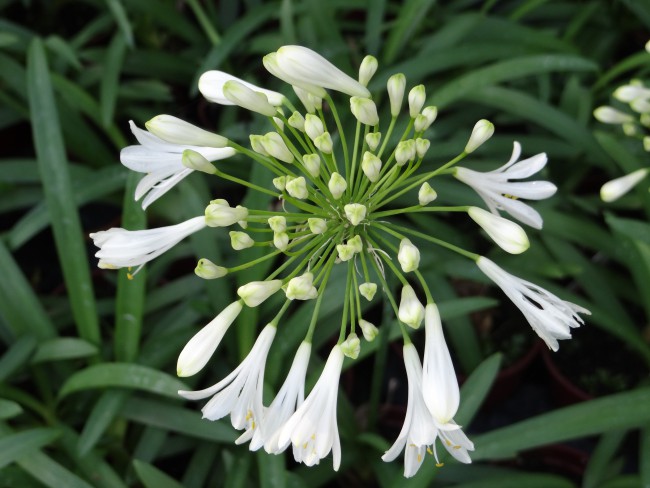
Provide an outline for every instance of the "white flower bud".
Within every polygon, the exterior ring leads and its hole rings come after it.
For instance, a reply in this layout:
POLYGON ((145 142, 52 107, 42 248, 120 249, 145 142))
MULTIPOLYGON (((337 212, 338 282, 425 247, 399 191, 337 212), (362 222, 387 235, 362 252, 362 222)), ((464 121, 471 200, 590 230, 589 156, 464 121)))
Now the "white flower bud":
POLYGON ((226 200, 220 199, 211 201, 205 211, 206 225, 213 227, 224 227, 232 225, 242 220, 246 220, 248 216, 248 210, 244 207, 238 205, 236 208, 231 208, 226 200))
POLYGON ((352 247, 352 248, 355 253, 359 253, 362 251, 363 247, 363 243, 361 237, 362 236, 357 235, 347 241, 346 244, 352 247))
POLYGON ((313 177, 316 178, 320 175, 320 166, 321 162, 320 158, 318 154, 304 154, 302 160, 303 158, 303 164, 308 173, 313 177))
POLYGON ((314 140, 325 132, 324 126, 320 118, 316 115, 310 114, 306 114, 304 126, 305 131, 312 141, 314 140))
POLYGON ((275 188, 280 191, 284 191, 286 188, 286 176, 281 176, 273 179, 272 182, 275 188))
POLYGON ((286 218, 282 216, 273 216, 268 219, 267 222, 270 228, 275 232, 285 232, 287 225, 286 218))
POLYGON ((319 136, 315 139, 313 141, 317 149, 326 154, 331 154, 333 151, 333 143, 329 132, 325 132, 319 136))
POLYGON ((410 160, 414 160, 416 153, 415 141, 411 139, 405 141, 401 141, 397 146, 395 150, 395 159, 397 166, 402 166, 410 160))
POLYGON ((428 124, 426 128, 424 130, 430 126, 436 119, 438 114, 438 110, 436 106, 427 106, 422 110, 421 115, 424 115, 427 119, 428 124))
POLYGON ((234 80, 229 80, 223 86, 223 93, 226 98, 233 103, 241 107, 260 114, 273 117, 276 113, 276 107, 270 104, 266 95, 260 92, 255 91, 241 83, 234 80))
POLYGON ((633 100, 630 104, 630 108, 634 111, 640 114, 650 112, 650 100, 641 98, 633 100))
POLYGON ((379 119, 375 103, 370 98, 350 97, 350 108, 352 113, 358 121, 365 125, 374 126, 379 123, 379 119))
POLYGON ((219 148, 227 147, 228 139, 219 135, 209 132, 173 116, 167 115, 158 115, 145 123, 147 130, 159 138, 171 143, 187 146, 201 146, 219 148))
POLYGON ((371 55, 367 55, 363 59, 359 69, 359 83, 366 87, 372 77, 376 72, 378 68, 378 62, 376 58, 371 55))
POLYGON ((650 114, 646 113, 643 114, 642 113, 639 119, 642 125, 650 128, 650 114))
POLYGON ((418 269, 420 260, 420 253, 417 247, 413 245, 411 241, 407 238, 403 238, 400 243, 398 255, 398 260, 404 272, 410 272, 418 269))
POLYGON ((231 245, 234 250, 241 250, 252 247, 255 243, 253 239, 247 234, 243 232, 239 231, 231 231, 229 233, 231 240, 231 245))
POLYGON ((650 170, 646 168, 643 168, 621 177, 612 180, 606 183, 601 187, 600 194, 601 199, 606 202, 611 202, 616 200, 628 192, 643 179, 644 179, 650 170))
POLYGON ((305 130, 305 119, 299 112, 295 111, 289 118, 288 121, 289 125, 294 128, 298 130, 303 131, 305 130))
POLYGON ((263 57, 263 66, 273 75, 290 84, 294 87, 298 87, 306 93, 312 93, 321 98, 326 96, 326 92, 322 86, 318 86, 314 84, 300 79, 294 75, 291 74, 291 70, 286 71, 286 66, 283 68, 278 61, 278 52, 272 52, 263 57))
POLYGON ((227 268, 215 265, 213 262, 205 258, 201 258, 198 262, 196 267, 194 271, 197 276, 204 279, 215 279, 220 278, 228 274, 228 270, 227 268))
POLYGON ((430 140, 426 139, 419 138, 415 140, 415 146, 417 155, 419 158, 423 158, 430 146, 430 140))
POLYGON ((195 151, 190 149, 185 149, 182 154, 182 164, 186 167, 190 169, 203 172, 209 174, 216 174, 216 167, 211 163, 201 154, 195 151))
POLYGON ((374 182, 378 181, 382 163, 380 159, 369 151, 366 151, 363 156, 361 167, 364 173, 369 180, 374 183, 374 182))
POLYGON ((293 179, 286 183, 286 191, 293 197, 299 199, 303 199, 307 198, 309 194, 306 183, 305 178, 301 176, 293 179))
POLYGON ((334 199, 339 200, 347 188, 347 182, 339 173, 335 172, 331 176, 328 185, 328 187, 334 199))
POLYGON ((648 41, 647 41, 644 47, 646 52, 650 53, 650 40, 648 41))
POLYGON ((344 355, 352 359, 357 359, 360 352, 360 341, 358 337, 355 333, 350 333, 346 339, 340 345, 342 351, 344 355))
POLYGON ((313 274, 308 272, 300 276, 296 277, 290 280, 287 285, 285 290, 286 296, 289 300, 308 300, 316 298, 318 295, 318 291, 313 285, 313 274))
POLYGON ((308 218, 308 224, 310 231, 314 234, 321 234, 325 232, 327 228, 327 223, 325 219, 319 218, 308 218))
POLYGON ((367 209, 363 204, 348 204, 344 206, 344 210, 347 218, 353 226, 357 225, 365 219, 366 215, 367 209))
POLYGON ((215 70, 211 70, 202 74, 198 82, 198 86, 199 90, 208 101, 224 105, 233 105, 232 101, 225 97, 223 90, 224 85, 229 81, 236 81, 241 84, 254 91, 264 94, 271 105, 275 106, 279 106, 284 103, 285 97, 280 93, 265 89, 254 85, 224 72, 215 70))
POLYGON ((646 98, 650 97, 650 89, 646 88, 642 85, 624 85, 617 88, 613 93, 613 97, 620 101, 625 103, 629 103, 637 99, 642 98, 646 98))
POLYGON ((336 246, 339 259, 344 262, 350 260, 355 254, 353 246, 351 246, 348 244, 340 244, 336 246))
POLYGON ((391 116, 395 117, 399 114, 401 107, 406 84, 406 78, 401 72, 390 77, 387 83, 387 89, 390 101, 391 112, 391 116))
POLYGON ((398 311, 398 317, 400 321, 415 329, 419 328, 424 317, 425 310, 424 307, 417 298, 416 294, 411 286, 407 285, 402 288, 401 299, 398 311))
POLYGON ((285 232, 274 233, 273 244, 278 250, 283 251, 287 249, 289 241, 289 235, 285 232))
POLYGON ((263 143, 264 136, 258 135, 250 135, 249 138, 251 145, 251 147, 255 152, 264 156, 268 156, 269 154, 265 149, 263 143))
POLYGON ((515 223, 509 220, 477 207, 470 207, 467 214, 480 226, 484 229, 489 236, 494 240, 496 244, 507 252, 513 254, 518 254, 522 253, 528 249, 530 244, 526 234, 522 227, 515 223))
POLYGON ((643 147, 646 152, 650 152, 650 136, 645 136, 643 139, 643 147))
POLYGON ((372 133, 368 133, 366 136, 365 140, 370 150, 374 152, 379 146, 381 139, 381 133, 379 132, 376 132, 372 133))
POLYGON ((375 339, 378 333, 377 327, 373 324, 363 319, 359 319, 359 325, 362 331, 362 333, 366 341, 371 342, 375 339))
POLYGON ((416 133, 422 132, 428 128, 428 122, 427 118, 423 115, 422 114, 418 114, 415 118, 414 124, 414 128, 416 133))
POLYGON ((494 132, 494 125, 490 122, 484 119, 480 119, 475 125, 473 129, 472 133, 466 146, 464 150, 467 153, 471 153, 484 143, 491 138, 494 132))
POLYGON ((595 109, 593 113, 595 118, 601 122, 611 124, 622 124, 628 122, 633 122, 634 120, 632 116, 626 113, 620 111, 612 107, 606 106, 602 106, 595 109))
POLYGON ((295 85, 291 87, 295 90, 294 91, 305 107, 308 113, 313 114, 319 108, 315 101, 319 100, 313 96, 305 90, 295 85))
MULTIPOLYGON (((273 117, 273 120, 276 125, 281 132, 284 132, 284 123, 281 119, 277 117, 273 117)), ((280 108, 279 110, 281 110, 280 108)))
POLYGON ((257 281, 251 282, 238 288, 237 293, 238 295, 248 307, 255 307, 259 305, 276 292, 282 288, 282 280, 272 280, 270 281, 257 281))
POLYGON ((419 190, 418 195, 419 205, 424 206, 433 201, 437 198, 437 192, 429 185, 430 184, 426 182, 422 184, 419 190))
POLYGON ((424 85, 417 85, 411 89, 408 95, 409 109, 409 113, 411 118, 416 118, 420 112, 426 100, 426 91, 424 85))
POLYGON ((359 285, 359 291, 361 295, 369 301, 373 299, 376 293, 377 289, 376 283, 366 282, 359 285))
POLYGON ((622 124, 622 128, 625 135, 629 137, 635 136, 638 132, 636 125, 632 122, 627 122, 622 124))
POLYGON ((286 163, 292 163, 295 158, 280 135, 276 132, 268 132, 260 141, 265 151, 271 156, 286 163))

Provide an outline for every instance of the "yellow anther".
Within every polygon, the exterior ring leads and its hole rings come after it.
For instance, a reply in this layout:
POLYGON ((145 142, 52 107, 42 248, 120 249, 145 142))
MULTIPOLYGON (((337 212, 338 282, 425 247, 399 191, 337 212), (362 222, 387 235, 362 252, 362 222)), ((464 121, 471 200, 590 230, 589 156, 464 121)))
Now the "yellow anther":
POLYGON ((445 440, 447 446, 452 446, 452 444, 449 440, 445 440))
POLYGON ((426 447, 428 448, 426 449, 429 454, 432 455, 433 455, 433 452, 431 448, 430 447, 426 447))
POLYGON ((436 463, 436 467, 437 467, 439 468, 444 466, 444 463, 436 463))
POLYGON ((422 455, 420 454, 419 453, 417 457, 418 463, 422 462, 422 455))
POLYGON ((315 434, 312 434, 311 439, 314 440, 315 440, 315 434))
POLYGON ((130 273, 127 273, 127 278, 128 280, 132 280, 134 279, 134 275, 130 273))
POLYGON ((519 197, 515 196, 508 194, 503 194, 504 197, 514 200, 518 200, 518 198, 519 197))
POLYGON ((457 445, 452 447, 455 449, 459 449, 462 447, 459 445, 457 445))
POLYGON ((307 448, 308 444, 309 443, 304 443, 302 448, 305 449, 307 448))

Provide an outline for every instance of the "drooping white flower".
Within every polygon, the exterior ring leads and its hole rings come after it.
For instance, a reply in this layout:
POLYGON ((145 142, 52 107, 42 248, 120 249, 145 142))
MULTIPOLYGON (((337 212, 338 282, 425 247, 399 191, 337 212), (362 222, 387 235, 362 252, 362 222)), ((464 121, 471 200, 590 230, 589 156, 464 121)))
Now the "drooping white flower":
POLYGON ((402 288, 401 297, 398 313, 398 318, 407 325, 415 329, 418 329, 424 317, 424 307, 418 299, 413 288, 409 285, 407 285, 402 288))
POLYGON ((225 308, 209 323, 205 326, 191 338, 180 353, 177 363, 177 375, 180 377, 186 377, 194 375, 202 369, 214 353, 224 335, 230 326, 238 316, 243 307, 239 300, 232 303, 225 308))
POLYGON ((266 96, 269 103, 274 106, 281 106, 285 97, 281 93, 261 88, 222 71, 214 70, 203 73, 199 79, 198 84, 199 90, 206 99, 211 102, 223 105, 235 105, 235 103, 226 97, 224 93, 224 85, 230 81, 235 81, 256 92, 262 93, 266 96))
POLYGON ((94 241, 95 246, 100 248, 95 255, 99 260, 98 266, 102 268, 115 269, 119 268, 141 266, 165 252, 186 237, 206 227, 206 220, 202 215, 188 220, 180 224, 158 228, 142 230, 128 230, 121 228, 115 228, 90 234, 90 238, 94 241))
POLYGON ((302 462, 308 466, 317 464, 332 451, 333 458, 333 467, 336 472, 340 466, 341 458, 340 440, 338 432, 336 411, 339 381, 344 357, 341 347, 337 345, 332 349, 321 375, 310 394, 289 419, 281 428, 278 443, 279 449, 284 450, 291 442, 294 447, 294 457, 297 462, 302 462))
POLYGON ((248 307, 255 307, 261 304, 272 295, 282 288, 282 280, 271 280, 269 281, 254 281, 239 287, 237 293, 248 307))
POLYGON ((627 193, 642 180, 644 179, 650 170, 646 168, 642 168, 626 175, 609 181, 602 186, 600 192, 601 199, 606 202, 612 202, 616 200, 627 193))
POLYGON ((476 262, 482 272, 498 285, 502 290, 522 312, 535 332, 545 341, 549 348, 556 352, 559 348, 558 339, 571 339, 571 328, 580 326, 584 322, 578 313, 591 314, 588 310, 575 304, 561 299, 544 289, 532 283, 514 276, 508 273, 490 260, 482 256, 476 262))
POLYGON ((198 400, 213 396, 202 409, 203 418, 214 421, 222 418, 229 414, 234 428, 239 430, 247 429, 236 441, 238 445, 251 439, 258 428, 263 417, 264 411, 262 400, 265 364, 268 353, 276 332, 276 326, 270 323, 262 330, 249 354, 236 369, 225 378, 216 384, 206 389, 198 391, 178 391, 179 395, 189 400, 198 400))
POLYGON ((513 254, 518 254, 522 253, 528 249, 530 245, 528 238, 523 228, 516 223, 477 207, 469 207, 468 214, 478 225, 482 227, 494 242, 507 252, 513 254))
POLYGON ((188 149, 197 152, 209 161, 218 161, 232 156, 237 152, 231 147, 205 147, 171 143, 163 140, 151 133, 136 126, 133 121, 129 121, 130 129, 140 144, 126 147, 120 151, 120 160, 123 165, 134 171, 147 174, 139 182, 135 191, 135 200, 139 200, 144 196, 141 206, 145 209, 192 172, 194 168, 190 168, 183 164, 183 152, 188 149))
POLYGON ((516 219, 534 228, 541 229, 543 224, 542 218, 538 212, 518 199, 522 198, 540 200, 552 196, 557 190, 556 186, 546 181, 531 181, 521 182, 509 181, 526 178, 538 172, 546 165, 547 157, 544 152, 522 161, 518 161, 521 151, 521 147, 518 142, 514 142, 513 152, 509 161, 499 168, 488 172, 479 172, 462 167, 456 167, 454 176, 458 179, 474 189, 485 202, 491 212, 498 216, 498 210, 503 210, 516 219))

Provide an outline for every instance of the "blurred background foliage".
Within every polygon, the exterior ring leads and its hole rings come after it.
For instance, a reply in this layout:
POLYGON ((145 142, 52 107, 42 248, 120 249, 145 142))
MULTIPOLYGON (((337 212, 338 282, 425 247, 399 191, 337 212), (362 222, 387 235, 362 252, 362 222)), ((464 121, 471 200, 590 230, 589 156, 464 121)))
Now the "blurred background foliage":
MULTIPOLYGON (((650 55, 642 50, 650 31, 650 3, 645 0, 455 0, 207 1, 193 0, 0 0, 0 343, 0 487, 239 487, 396 486, 637 488, 650 485, 650 328, 650 196, 643 186, 611 205, 596 198, 602 182, 648 164, 641 145, 592 119, 593 108, 608 102, 616 86, 648 74, 650 55), (246 144, 248 134, 268 131, 260 120, 240 110, 211 106, 197 94, 196 79, 206 69, 222 69, 254 83, 292 95, 262 68, 261 56, 291 42, 312 47, 353 76, 364 54, 375 54, 381 67, 369 86, 381 101, 388 76, 403 71, 410 87, 422 82, 441 115, 427 134, 432 141, 430 165, 442 164, 462 149, 476 119, 493 120, 497 134, 471 158, 471 168, 492 168, 508 159, 514 139, 522 143, 524 156, 546 151, 550 161, 546 176, 560 187, 557 196, 538 205, 546 223, 542 232, 529 231, 531 250, 516 258, 505 256, 472 230, 429 215, 417 216, 414 225, 495 259, 507 269, 593 311, 586 324, 551 357, 543 349, 519 312, 468 263, 438 249, 424 256, 422 269, 437 298, 463 387, 461 410, 457 418, 477 445, 472 466, 449 463, 441 470, 429 459, 414 479, 403 481, 401 463, 384 464, 379 458, 397 435, 404 413, 406 380, 390 326, 394 319, 380 308, 366 312, 384 326, 379 340, 363 346, 361 359, 345 363, 338 413, 344 455, 339 474, 327 462, 310 469, 295 464, 289 455, 272 456, 233 445, 236 434, 227 421, 202 422, 198 405, 181 402, 177 389, 208 385, 227 374, 250 349, 258 328, 275 308, 273 304, 243 313, 207 369, 185 383, 175 378, 175 359, 186 341, 232 299, 235 283, 201 281, 191 271, 198 256, 225 264, 235 261, 224 232, 202 232, 165 254, 130 281, 124 272, 97 270, 88 233, 115 225, 133 229, 174 223, 201 213, 209 199, 221 194, 253 204, 256 195, 236 195, 226 181, 207 181, 195 173, 144 214, 131 198, 137 178, 119 164, 119 149, 133 142, 127 121, 142 123, 161 112, 175 115, 246 144)), ((309 310, 299 308, 283 323, 266 368, 269 396, 282 378, 308 319, 309 310)), ((449 181, 437 187, 441 202, 480 201, 462 185, 449 181)), ((267 184, 267 175, 242 157, 228 162, 233 174, 267 184)), ((341 303, 333 297, 323 303, 320 323, 340 313, 341 303)), ((315 346, 332 339, 321 325, 315 346)), ((321 370, 311 361, 311 385, 321 370)), ((237 278, 249 282, 259 269, 237 278)))

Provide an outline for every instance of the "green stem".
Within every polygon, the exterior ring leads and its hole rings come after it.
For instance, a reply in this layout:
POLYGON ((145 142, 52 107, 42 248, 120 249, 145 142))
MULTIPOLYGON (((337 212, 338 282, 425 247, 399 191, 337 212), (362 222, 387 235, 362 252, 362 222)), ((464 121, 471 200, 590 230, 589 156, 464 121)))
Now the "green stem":
POLYGON ((373 220, 393 215, 416 212, 466 212, 471 207, 467 206, 439 207, 425 207, 418 205, 415 206, 381 212, 373 212, 371 215, 371 219, 373 220))

